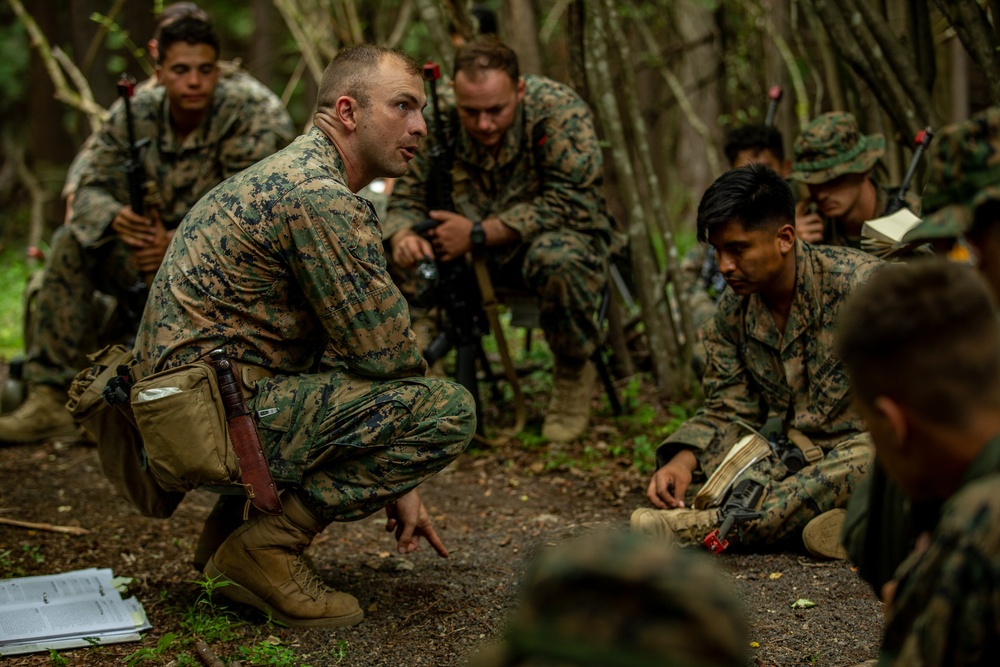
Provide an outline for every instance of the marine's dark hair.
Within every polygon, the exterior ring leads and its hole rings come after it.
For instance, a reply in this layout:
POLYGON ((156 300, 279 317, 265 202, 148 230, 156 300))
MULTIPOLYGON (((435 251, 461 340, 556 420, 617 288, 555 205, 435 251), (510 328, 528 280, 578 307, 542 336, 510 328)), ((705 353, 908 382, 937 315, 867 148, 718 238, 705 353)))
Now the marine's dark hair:
POLYGON ((199 7, 195 2, 176 2, 165 6, 157 16, 152 38, 159 42, 163 27, 170 24, 181 18, 192 16, 200 19, 206 22, 210 22, 210 18, 207 12, 199 7))
POLYGON ((748 150, 758 153, 764 150, 770 151, 779 161, 784 160, 783 140, 781 134, 775 127, 761 124, 752 124, 736 128, 729 133, 723 150, 732 166, 735 162, 740 152, 748 150))
POLYGON ((520 79, 518 57, 513 50, 494 35, 479 35, 460 47, 456 54, 453 72, 453 78, 460 72, 464 72, 471 78, 475 78, 480 72, 488 70, 498 70, 505 71, 515 83, 520 79))
POLYGON ((163 26, 158 39, 159 58, 158 62, 162 64, 168 49, 174 44, 183 42, 192 45, 204 44, 210 46, 218 58, 219 50, 219 43, 218 38, 210 23, 205 20, 189 15, 178 19, 163 26))
POLYGON ((845 365, 855 398, 870 404, 879 396, 888 397, 940 425, 961 428, 975 411, 984 407, 1000 410, 1000 336, 993 298, 985 282, 973 268, 938 258, 933 258, 885 267, 848 299, 841 313, 835 341, 836 352, 845 365))
POLYGON ((423 73, 421 65, 408 54, 403 51, 372 44, 359 44, 342 49, 324 71, 317 94, 317 110, 331 110, 340 96, 347 96, 356 100, 361 107, 367 107, 370 103, 369 87, 374 81, 378 68, 385 57, 395 58, 405 67, 407 72, 419 76, 423 73))
POLYGON ((795 225, 795 198, 788 183, 771 168, 759 163, 752 163, 723 174, 707 189, 700 202, 697 215, 697 236, 699 241, 706 242, 712 230, 738 220, 747 231, 771 227, 777 228, 785 224, 795 225))

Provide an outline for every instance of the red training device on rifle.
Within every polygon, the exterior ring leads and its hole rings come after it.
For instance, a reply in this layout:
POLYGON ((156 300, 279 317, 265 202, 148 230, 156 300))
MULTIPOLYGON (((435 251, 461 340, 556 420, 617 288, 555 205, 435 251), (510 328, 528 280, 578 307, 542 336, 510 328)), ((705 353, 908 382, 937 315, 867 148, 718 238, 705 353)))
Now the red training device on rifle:
POLYGON ((125 73, 123 73, 116 84, 119 95, 123 97, 131 98, 133 95, 136 81, 125 73))
POLYGON ((783 91, 781 86, 776 85, 769 88, 768 95, 769 99, 776 101, 780 101, 783 95, 783 91))
POLYGON ((713 554, 720 554, 727 549, 730 544, 728 540, 719 538, 720 529, 715 529, 707 535, 703 542, 706 548, 713 554))
POLYGON ((441 73, 439 64, 434 62, 428 61, 423 67, 423 79, 430 81, 438 81, 441 77, 441 73))

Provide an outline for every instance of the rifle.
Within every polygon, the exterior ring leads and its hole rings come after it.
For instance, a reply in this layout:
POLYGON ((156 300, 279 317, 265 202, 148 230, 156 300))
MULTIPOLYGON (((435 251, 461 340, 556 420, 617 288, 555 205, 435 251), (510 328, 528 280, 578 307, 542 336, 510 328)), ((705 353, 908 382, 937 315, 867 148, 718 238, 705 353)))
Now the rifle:
MULTIPOLYGON (((476 278, 467 260, 462 257, 447 262, 428 258, 418 264, 417 272, 428 287, 418 293, 418 301, 432 301, 441 307, 444 314, 443 329, 422 353, 430 366, 455 347, 457 355, 456 368, 456 381, 467 389, 476 400, 478 422, 481 429, 480 406, 476 373, 476 359, 482 356, 481 339, 489 330, 476 278)), ((452 167, 454 156, 454 137, 449 137, 441 112, 436 85, 441 76, 439 64, 428 62, 423 69, 424 79, 430 83, 435 143, 429 152, 430 164, 425 200, 428 210, 454 211, 455 207, 452 197, 452 167)), ((417 233, 423 235, 440 224, 437 220, 425 219, 412 228, 417 233)))
POLYGON ((122 99, 125 111, 129 154, 127 159, 122 168, 126 175, 129 194, 129 202, 133 212, 139 215, 143 215, 144 209, 144 193, 146 176, 140 153, 140 147, 135 140, 135 129, 130 100, 134 93, 135 80, 123 72, 117 84, 118 95, 122 99))
MULTIPOLYGON (((145 210, 145 193, 147 177, 141 155, 141 147, 147 140, 137 142, 135 136, 135 126, 131 106, 131 98, 134 94, 135 80, 123 72, 117 84, 117 91, 123 102, 128 140, 128 156, 122 168, 126 176, 130 207, 137 215, 143 215, 145 210)), ((136 283, 124 288, 123 298, 119 299, 123 314, 129 325, 130 332, 134 335, 138 328, 148 295, 148 286, 155 274, 141 277, 136 283)))
POLYGON ((756 507, 763 493, 763 485, 751 479, 743 479, 734 486, 720 512, 720 516, 723 520, 721 526, 707 535, 704 541, 705 547, 713 553, 719 554, 729 547, 729 541, 725 539, 729 532, 736 523, 743 523, 760 517, 761 513, 756 507))
POLYGON ((906 174, 895 196, 887 202, 886 208, 882 215, 888 215, 896 212, 904 208, 910 208, 905 198, 911 182, 923 153, 930 143, 934 135, 929 126, 918 132, 914 140, 916 148, 910 163, 906 174))

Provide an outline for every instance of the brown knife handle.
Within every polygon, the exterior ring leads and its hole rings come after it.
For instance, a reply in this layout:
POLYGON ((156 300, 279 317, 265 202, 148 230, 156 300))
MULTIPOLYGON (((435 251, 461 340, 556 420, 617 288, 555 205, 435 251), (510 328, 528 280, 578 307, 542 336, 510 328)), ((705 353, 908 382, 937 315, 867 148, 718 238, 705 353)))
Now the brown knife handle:
POLYGON ((243 399, 242 393, 236 377, 233 371, 233 366, 226 356, 224 350, 218 349, 210 352, 210 362, 217 374, 221 398, 226 414, 227 421, 248 414, 243 399))

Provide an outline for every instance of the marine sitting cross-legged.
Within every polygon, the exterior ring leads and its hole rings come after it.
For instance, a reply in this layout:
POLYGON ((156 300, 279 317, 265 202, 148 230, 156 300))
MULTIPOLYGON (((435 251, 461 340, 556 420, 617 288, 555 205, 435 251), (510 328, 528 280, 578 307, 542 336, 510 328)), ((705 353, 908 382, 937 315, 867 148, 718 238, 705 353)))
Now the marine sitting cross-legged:
MULTIPOLYGON (((229 583, 219 593, 256 607, 291 626, 342 626, 360 622, 363 614, 354 596, 327 588, 299 554, 331 522, 357 520, 385 508, 402 554, 415 550, 421 535, 443 556, 447 555, 414 488, 452 461, 469 443, 477 425, 471 395, 458 384, 424 377, 426 366, 415 343, 405 301, 387 274, 379 222, 369 201, 354 194, 374 178, 402 176, 427 129, 421 111, 426 101, 419 65, 403 53, 366 45, 343 49, 326 70, 319 88, 314 127, 283 150, 219 185, 194 207, 177 232, 152 288, 135 347, 138 380, 157 372, 175 370, 222 349, 241 375, 246 367, 257 373, 246 400, 275 484, 282 486, 283 515, 262 514, 252 517, 222 542, 206 566, 206 574, 229 583)), ((141 404, 135 391, 131 402, 138 417, 141 404)), ((179 458, 190 442, 173 445, 179 458)), ((146 442, 151 432, 139 423, 146 442)))
MULTIPOLYGON (((763 165, 753 164, 725 173, 709 187, 698 206, 698 238, 714 246, 719 267, 729 286, 704 334, 707 356, 704 406, 657 449, 658 468, 649 485, 647 497, 657 509, 640 508, 631 515, 633 528, 687 542, 699 542, 721 523, 719 508, 693 509, 684 496, 698 470, 710 476, 722 462, 732 441, 722 436, 737 419, 759 430, 771 414, 783 417, 785 428, 808 438, 812 461, 796 472, 779 463, 751 469, 746 476, 764 485, 759 518, 739 525, 730 537, 741 545, 760 545, 798 536, 811 519, 845 504, 855 483, 868 468, 872 455, 870 442, 861 432, 861 419, 850 403, 844 370, 832 347, 835 320, 845 298, 879 269, 881 261, 856 249, 810 245, 795 238, 795 197, 783 178, 763 165)), ((821 530, 823 538, 806 542, 813 554, 829 557, 841 555, 835 530, 821 530)))

